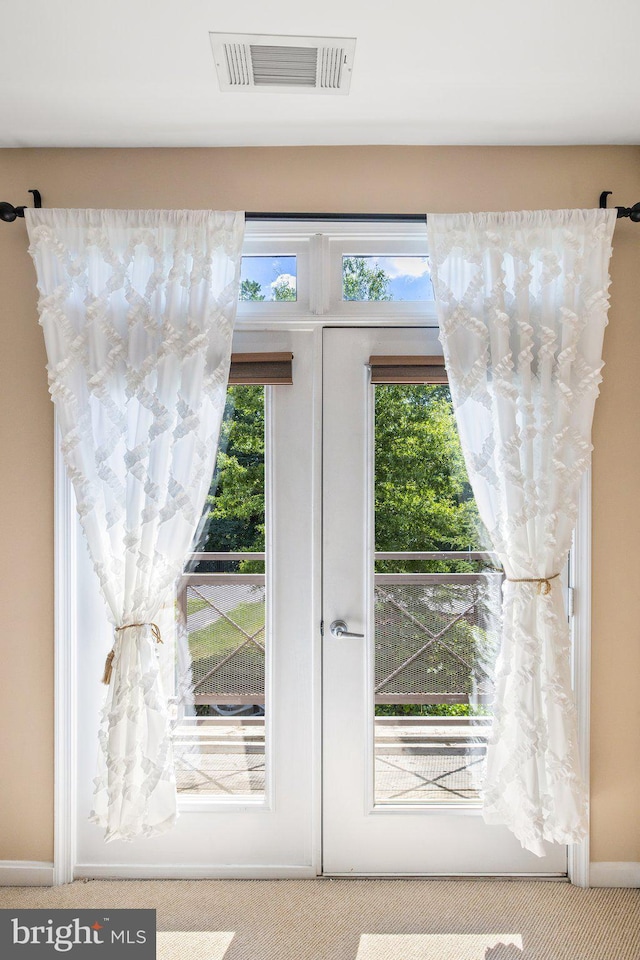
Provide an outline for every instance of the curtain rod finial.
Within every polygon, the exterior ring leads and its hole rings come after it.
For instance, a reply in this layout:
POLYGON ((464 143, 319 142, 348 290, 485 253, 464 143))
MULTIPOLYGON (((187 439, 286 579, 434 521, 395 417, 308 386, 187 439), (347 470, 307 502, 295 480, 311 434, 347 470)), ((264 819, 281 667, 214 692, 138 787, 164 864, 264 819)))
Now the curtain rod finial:
MULTIPOLYGON (((24 214, 25 206, 15 206, 7 202, 0 202, 0 221, 9 223, 14 221, 19 217, 24 219, 24 214)), ((27 191, 33 195, 34 205, 36 209, 41 208, 42 204, 40 191, 36 189, 30 189, 27 191)))
MULTIPOLYGON (((616 206, 617 214, 617 218, 629 218, 633 222, 640 222, 640 201, 631 207, 616 206)), ((599 205, 601 209, 607 209, 608 198, 612 193, 612 191, 603 191, 600 196, 599 205)))

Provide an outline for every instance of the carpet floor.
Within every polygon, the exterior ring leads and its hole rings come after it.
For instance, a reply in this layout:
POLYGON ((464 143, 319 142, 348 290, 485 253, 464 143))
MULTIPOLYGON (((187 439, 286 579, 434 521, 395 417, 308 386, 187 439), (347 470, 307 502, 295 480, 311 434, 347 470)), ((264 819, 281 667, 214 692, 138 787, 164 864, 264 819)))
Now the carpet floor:
POLYGON ((533 881, 471 880, 320 880, 80 881, 61 887, 0 888, 0 908, 153 908, 157 910, 158 960, 392 960, 640 960, 640 889, 580 889, 565 883, 533 881))

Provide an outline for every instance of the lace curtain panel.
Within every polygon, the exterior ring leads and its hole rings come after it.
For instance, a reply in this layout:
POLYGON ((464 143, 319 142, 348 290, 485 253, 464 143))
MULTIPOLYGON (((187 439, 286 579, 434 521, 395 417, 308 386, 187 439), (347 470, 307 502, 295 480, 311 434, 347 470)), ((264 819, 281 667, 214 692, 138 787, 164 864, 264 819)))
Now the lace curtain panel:
POLYGON ((590 463, 592 417, 601 379, 603 333, 607 320, 610 254, 616 209, 428 216, 428 230, 432 277, 437 303, 443 349, 463 451, 480 515, 505 570, 502 646, 497 665, 493 731, 488 748, 486 781, 484 787, 484 818, 490 824, 506 824, 525 847, 541 857, 545 841, 574 844, 585 837, 587 791, 581 775, 570 670, 570 637, 559 576, 566 563, 576 519, 580 480, 590 463))
POLYGON ((238 292, 244 214, 203 211, 131 211, 27 209, 26 218, 39 287, 39 313, 46 344, 50 390, 60 426, 63 456, 75 490, 80 520, 114 631, 112 674, 101 721, 99 760, 91 818, 105 829, 105 840, 146 838, 167 831, 177 819, 177 801, 167 705, 161 681, 153 620, 171 595, 201 517, 212 474, 224 405, 238 292))

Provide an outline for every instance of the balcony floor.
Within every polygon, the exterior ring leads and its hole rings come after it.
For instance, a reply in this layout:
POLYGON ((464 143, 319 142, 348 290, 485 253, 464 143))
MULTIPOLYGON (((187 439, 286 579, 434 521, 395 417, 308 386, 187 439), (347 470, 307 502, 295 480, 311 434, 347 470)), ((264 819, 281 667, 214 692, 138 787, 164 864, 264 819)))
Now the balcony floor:
MULTIPOLYGON (((453 721, 402 721, 395 723, 386 719, 376 723, 375 759, 376 802, 479 802, 479 785, 483 778, 488 726, 473 724, 457 718, 453 721)), ((219 721, 198 723, 190 722, 178 728, 174 741, 178 790, 182 794, 204 796, 260 796, 265 791, 265 753, 264 720, 253 719, 248 722, 219 721)))

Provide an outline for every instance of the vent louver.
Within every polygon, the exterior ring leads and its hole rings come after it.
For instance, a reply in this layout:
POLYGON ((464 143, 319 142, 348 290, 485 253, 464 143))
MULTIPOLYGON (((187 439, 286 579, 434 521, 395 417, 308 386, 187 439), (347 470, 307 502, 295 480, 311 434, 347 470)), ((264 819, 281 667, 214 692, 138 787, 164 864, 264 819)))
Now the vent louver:
POLYGON ((320 85, 324 88, 339 88, 341 83, 342 69, 345 56, 344 48, 340 47, 321 48, 320 85))
POLYGON ((229 83, 235 86, 248 86, 251 82, 251 67, 249 63, 245 46, 241 44, 224 44, 224 50, 229 79, 229 83))
POLYGON ((315 87, 317 70, 317 48, 309 47, 260 46, 252 44, 250 48, 253 71, 253 80, 255 85, 290 85, 315 87))
POLYGON ((349 90, 355 47, 355 39, 340 38, 280 37, 273 36, 211 33, 210 36, 221 90, 240 92, 273 92, 323 94, 347 94, 349 90))

